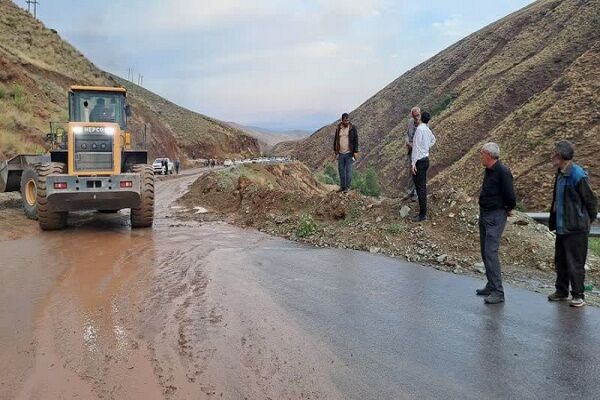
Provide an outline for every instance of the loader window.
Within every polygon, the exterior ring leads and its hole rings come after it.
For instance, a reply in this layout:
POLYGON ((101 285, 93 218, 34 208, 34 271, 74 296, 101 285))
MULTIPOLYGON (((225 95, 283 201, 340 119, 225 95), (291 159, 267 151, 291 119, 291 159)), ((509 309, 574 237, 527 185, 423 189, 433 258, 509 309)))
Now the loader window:
POLYGON ((72 92, 70 102, 70 121, 75 122, 111 122, 118 123, 122 129, 126 129, 125 106, 125 98, 122 94, 99 92, 72 92))

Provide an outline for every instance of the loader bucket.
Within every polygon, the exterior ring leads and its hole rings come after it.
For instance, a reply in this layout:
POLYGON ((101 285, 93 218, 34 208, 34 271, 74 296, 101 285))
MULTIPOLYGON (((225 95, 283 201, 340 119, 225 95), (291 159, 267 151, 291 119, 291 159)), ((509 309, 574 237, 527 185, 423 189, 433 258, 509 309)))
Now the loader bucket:
POLYGON ((20 182, 22 173, 25 168, 50 161, 50 156, 30 155, 18 155, 6 161, 0 162, 0 192, 11 192, 20 190, 20 182))

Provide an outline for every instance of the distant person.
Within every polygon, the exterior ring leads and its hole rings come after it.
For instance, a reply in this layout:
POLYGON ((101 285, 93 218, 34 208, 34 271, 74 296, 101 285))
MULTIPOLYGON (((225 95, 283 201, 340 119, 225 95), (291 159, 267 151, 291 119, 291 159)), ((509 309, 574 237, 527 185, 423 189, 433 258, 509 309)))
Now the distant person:
POLYGON ((351 189, 352 177, 352 172, 353 162, 358 158, 358 136, 357 129, 354 125, 350 123, 349 113, 344 113, 342 116, 341 121, 336 128, 333 147, 335 156, 338 162, 338 168, 340 179, 340 192, 346 193, 351 189))
POLYGON ((409 115, 407 130, 405 136, 405 142, 407 150, 406 173, 406 185, 405 189, 406 193, 404 200, 410 199, 416 201, 418 198, 415 187, 412 171, 412 157, 411 159, 414 136, 416 130, 421 121, 421 111, 419 107, 413 107, 409 115))
POLYGON ((588 239, 591 223, 596 219, 598 211, 598 200, 591 188, 588 176, 582 167, 573 162, 574 154, 574 147, 569 141, 561 141, 556 144, 552 159, 557 171, 555 176, 553 197, 550 214, 549 229, 556 232, 555 247, 555 265, 557 277, 555 285, 556 291, 547 297, 551 301, 564 301, 568 299, 570 285, 572 298, 569 306, 580 307, 585 305, 584 295, 585 267, 588 249, 588 239))
POLYGON ((505 301, 501 272, 501 266, 498 254, 501 238, 507 222, 507 217, 511 215, 516 205, 516 198, 513 183, 513 177, 510 169, 500 161, 500 149, 496 143, 486 143, 480 150, 481 161, 485 168, 485 172, 479 198, 480 212, 479 225, 481 256, 485 266, 487 281, 486 286, 482 289, 476 289, 476 295, 485 296, 485 304, 497 304, 505 301))
POLYGON ((180 168, 180 161, 181 160, 177 159, 175 161, 175 168, 176 174, 179 174, 180 168))
POLYGON ((163 174, 167 175, 166 174, 167 168, 168 168, 166 159, 164 159, 162 160, 163 174))
POLYGON ((419 205, 419 213, 415 220, 417 222, 421 222, 427 220, 427 172, 429 168, 429 152, 431 147, 436 143, 436 139, 434 135, 427 125, 430 120, 430 116, 428 112, 421 113, 421 120, 415 131, 411 154, 411 167, 415 189, 418 197, 419 205))

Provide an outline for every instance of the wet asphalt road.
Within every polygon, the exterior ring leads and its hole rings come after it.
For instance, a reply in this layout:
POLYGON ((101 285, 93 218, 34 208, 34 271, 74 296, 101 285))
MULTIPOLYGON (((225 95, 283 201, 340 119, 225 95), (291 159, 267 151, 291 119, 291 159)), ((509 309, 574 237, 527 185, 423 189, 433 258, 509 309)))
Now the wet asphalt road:
POLYGON ((364 399, 566 399, 600 399, 600 311, 594 308, 573 309, 564 304, 552 304, 542 295, 508 287, 506 305, 487 306, 473 291, 483 283, 479 280, 458 276, 380 256, 354 251, 317 249, 278 242, 237 256, 255 273, 260 283, 308 332, 321 340, 337 355, 345 367, 339 371, 332 365, 334 381, 347 398, 364 399))
POLYGON ((153 230, 130 231, 126 215, 83 215, 64 232, 36 233, 0 243, 0 398, 32 399, 76 398, 161 399, 532 399, 600 399, 600 310, 595 308, 571 309, 565 304, 549 304, 543 295, 508 287, 505 305, 487 306, 473 292, 484 283, 480 280, 454 275, 378 255, 339 249, 318 249, 220 223, 195 224, 178 221, 169 205, 195 177, 186 176, 158 183, 157 219, 153 230))

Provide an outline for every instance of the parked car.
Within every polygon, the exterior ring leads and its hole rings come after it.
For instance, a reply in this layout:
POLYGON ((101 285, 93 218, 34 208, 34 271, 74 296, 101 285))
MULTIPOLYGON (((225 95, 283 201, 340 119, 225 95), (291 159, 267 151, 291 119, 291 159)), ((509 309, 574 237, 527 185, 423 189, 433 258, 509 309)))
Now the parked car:
POLYGON ((153 162, 152 166, 154 173, 163 175, 166 174, 165 168, 162 161, 166 160, 167 162, 169 174, 173 174, 174 172, 174 163, 168 158, 158 158, 153 162))
POLYGON ((227 167, 233 166, 233 161, 229 159, 226 159, 223 164, 226 168, 227 167))

